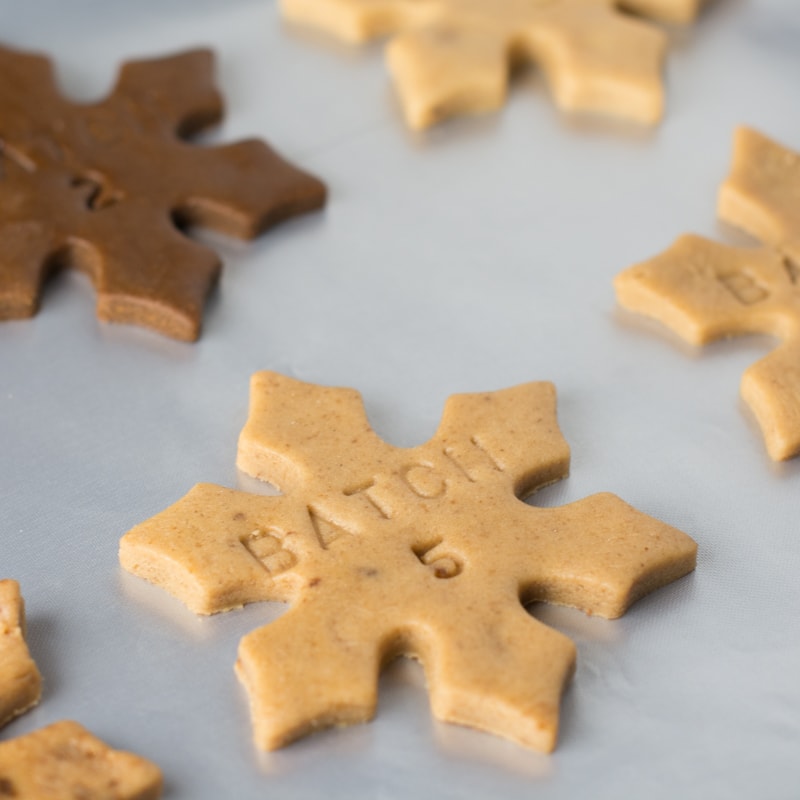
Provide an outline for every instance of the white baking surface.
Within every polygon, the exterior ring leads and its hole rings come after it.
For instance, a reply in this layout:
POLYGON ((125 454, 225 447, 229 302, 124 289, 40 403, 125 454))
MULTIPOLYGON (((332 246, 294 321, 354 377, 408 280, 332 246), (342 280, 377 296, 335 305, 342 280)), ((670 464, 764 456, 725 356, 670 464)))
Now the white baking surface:
POLYGON ((0 0, 0 39, 14 46, 46 51, 57 60, 62 85, 73 97, 88 101, 107 92, 119 61, 207 44, 215 48, 228 117, 209 142, 259 135, 330 185, 329 207, 247 245, 216 239, 226 264, 220 287, 207 306, 203 338, 191 346, 143 330, 99 324, 88 280, 65 274, 49 283, 38 317, 0 325, 0 576, 19 579, 28 606, 30 647, 46 679, 42 704, 0 732, 3 740, 63 718, 76 719, 115 746, 135 751, 161 764, 169 800, 236 798, 675 798, 800 798, 800 461, 772 464, 737 389, 742 371, 773 345, 768 338, 741 338, 694 350, 665 330, 617 310, 611 282, 617 272, 662 250, 689 230, 732 244, 747 239, 715 221, 715 193, 728 168, 734 126, 743 122, 800 149, 800 4, 795 0, 717 0, 695 26, 675 31, 666 69, 668 115, 657 129, 559 114, 535 71, 520 78, 501 112, 413 134, 404 128, 379 45, 353 49, 283 24, 270 0, 0 0), (321 733, 267 756, 254 751, 246 699, 231 670, 240 636, 282 613, 280 604, 261 604, 210 619, 197 619, 174 599, 119 570, 116 544, 125 531, 174 502, 199 480, 248 487, 234 467, 236 440, 247 414, 249 375, 259 369, 274 369, 307 381, 359 388, 377 432, 396 445, 420 444, 435 431, 445 397, 456 392, 495 390, 530 380, 551 379, 558 387, 560 425, 573 451, 572 476, 532 501, 558 505, 604 489, 694 536, 700 547, 696 573, 642 600, 617 622, 594 619, 565 609, 535 609, 536 615, 575 638, 579 668, 563 700, 560 744, 550 757, 430 718, 421 667, 398 662, 382 678, 377 716, 370 724, 321 733))

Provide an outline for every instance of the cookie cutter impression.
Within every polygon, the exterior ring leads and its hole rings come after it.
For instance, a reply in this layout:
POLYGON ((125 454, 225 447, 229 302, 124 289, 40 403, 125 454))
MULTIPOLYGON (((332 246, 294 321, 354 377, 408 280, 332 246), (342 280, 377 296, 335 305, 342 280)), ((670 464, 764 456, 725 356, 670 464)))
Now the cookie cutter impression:
POLYGON ((602 617, 617 618, 639 597, 693 570, 697 545, 687 535, 637 511, 612 494, 599 494, 560 508, 535 508, 519 500, 568 474, 569 450, 556 423, 554 387, 548 383, 532 383, 501 391, 451 396, 434 438, 417 448, 396 448, 382 441, 369 426, 360 395, 355 390, 316 386, 265 371, 252 378, 250 417, 240 437, 237 464, 245 472, 280 488, 284 495, 269 498, 201 483, 173 506, 129 531, 120 542, 120 562, 125 569, 165 589, 199 614, 211 614, 262 600, 285 600, 292 605, 282 617, 242 639, 235 670, 250 696, 256 745, 271 750, 322 727, 365 721, 374 715, 380 667, 399 655, 418 658, 425 667, 433 714, 439 719, 478 728, 548 752, 556 745, 560 696, 575 667, 574 643, 530 616, 523 605, 534 600, 568 605, 602 617))

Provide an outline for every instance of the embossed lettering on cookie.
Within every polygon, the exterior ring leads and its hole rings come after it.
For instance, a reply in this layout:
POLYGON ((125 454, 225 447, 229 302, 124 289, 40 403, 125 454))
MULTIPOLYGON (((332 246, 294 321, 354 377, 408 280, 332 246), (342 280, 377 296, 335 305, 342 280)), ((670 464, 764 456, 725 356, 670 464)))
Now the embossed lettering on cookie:
POLYGON ((120 543, 122 567, 166 589, 197 613, 215 613, 260 600, 286 600, 292 605, 286 614, 242 639, 236 670, 250 697, 256 745, 271 750, 323 727, 366 721, 375 713, 380 668, 398 655, 418 658, 425 667, 433 714, 439 719, 478 728, 545 752, 556 746, 561 691, 575 670, 574 643, 526 613, 525 602, 542 601, 572 606, 603 617, 616 618, 640 597, 690 572, 695 566, 696 544, 688 535, 632 508, 613 494, 601 493, 559 508, 536 508, 519 500, 568 474, 569 450, 556 421, 554 387, 548 383, 529 383, 501 391, 452 396, 434 438, 415 448, 396 448, 381 440, 369 425, 360 395, 355 390, 312 385, 264 371, 252 379, 250 417, 240 437, 237 464, 243 471, 280 488, 284 496, 265 497, 205 484, 197 485, 179 502, 128 532, 120 543))
POLYGON ((284 219, 319 208, 325 201, 325 187, 319 180, 291 166, 262 141, 248 140, 215 147, 199 147, 185 140, 222 118, 222 98, 213 85, 213 53, 202 49, 162 58, 124 63, 113 92, 101 102, 76 104, 60 96, 49 59, 0 46, 0 319, 28 318, 37 312, 42 283, 55 268, 73 268, 88 274, 97 291, 97 314, 101 320, 144 325, 174 338, 191 341, 199 336, 204 300, 219 274, 221 261, 212 250, 188 238, 180 228, 190 225, 208 228, 239 238, 253 238, 284 219))

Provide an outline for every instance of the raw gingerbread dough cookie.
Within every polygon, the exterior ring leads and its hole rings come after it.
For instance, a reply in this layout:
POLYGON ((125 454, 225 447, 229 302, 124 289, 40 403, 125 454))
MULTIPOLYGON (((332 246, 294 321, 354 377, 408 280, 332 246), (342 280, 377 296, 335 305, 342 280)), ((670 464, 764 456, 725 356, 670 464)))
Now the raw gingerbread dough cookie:
POLYGON ((730 175, 721 187, 718 210, 721 219, 742 228, 767 244, 761 248, 732 248, 695 236, 682 236, 669 250, 616 276, 615 284, 618 299, 624 307, 657 319, 693 344, 703 344, 718 338, 748 333, 768 333, 783 341, 770 355, 751 366, 743 375, 741 392, 761 425, 769 456, 778 461, 800 454, 800 156, 754 131, 743 127, 736 132, 733 163, 730 175))
POLYGON ((388 35, 392 36, 387 52, 388 65, 396 81, 408 125, 421 129, 454 114, 482 112, 499 107, 505 100, 510 63, 533 62, 544 71, 556 102, 562 109, 610 113, 648 124, 660 119, 663 108, 661 68, 667 38, 663 31, 641 19, 621 13, 621 7, 646 17, 673 22, 692 21, 703 0, 479 0, 280 0, 283 13, 288 20, 321 28, 348 41, 357 42, 388 35))
POLYGON ((162 795, 162 778, 159 769, 149 761, 130 753, 112 750, 75 722, 64 722, 53 724, 28 735, 0 743, 0 797, 17 798, 21 800, 155 800, 162 795))
POLYGON ((518 500, 568 474, 569 451, 556 423, 553 385, 537 382, 498 392, 451 396, 436 436, 420 447, 395 449, 371 430, 358 392, 312 385, 264 371, 253 377, 250 417, 240 439, 237 465, 247 473, 280 487, 283 497, 258 496, 201 484, 175 505, 125 534, 119 556, 124 568, 168 590, 197 613, 214 613, 259 600, 278 599, 292 603, 287 614, 243 638, 236 669, 250 696, 257 746, 271 750, 322 727, 368 720, 375 711, 379 669, 400 654, 420 659, 425 667, 434 715, 439 719, 476 727, 547 752, 555 746, 560 695, 575 666, 575 647, 569 639, 529 616, 522 603, 537 601, 565 604, 605 617, 619 617, 637 598, 693 570, 697 546, 688 536, 631 508, 613 494, 599 494, 561 508, 534 508, 518 500))
POLYGON ((0 727, 31 708, 39 702, 41 691, 41 676, 29 653, 24 637, 25 627, 24 603, 21 596, 18 583, 12 580, 0 580, 0 727))
POLYGON ((90 104, 72 103, 59 94, 50 62, 43 57, 0 47, 0 320, 35 315, 44 279, 55 268, 74 268, 86 273, 96 286, 98 318, 107 321, 141 324, 178 339, 195 340, 199 334, 204 301, 221 268, 215 252, 185 236, 183 226, 200 226, 243 238, 252 238, 283 219, 321 207, 326 190, 318 180, 292 167, 261 141, 249 140, 223 146, 199 147, 185 140, 221 119, 223 101, 213 85, 213 54, 202 49, 164 58, 125 63, 113 91, 105 100, 90 104))

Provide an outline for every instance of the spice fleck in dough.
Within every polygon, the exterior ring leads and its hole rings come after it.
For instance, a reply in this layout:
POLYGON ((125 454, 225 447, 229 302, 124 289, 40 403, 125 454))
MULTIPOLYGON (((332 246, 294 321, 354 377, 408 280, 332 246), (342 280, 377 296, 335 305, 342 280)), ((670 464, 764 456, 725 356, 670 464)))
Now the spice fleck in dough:
POLYGON ((703 0, 559 0, 280 0, 283 13, 288 20, 321 28, 349 42, 360 42, 387 35, 393 36, 387 50, 388 65, 396 81, 407 121, 411 128, 423 128, 455 114, 482 112, 500 107, 505 100, 510 64, 534 63, 544 71, 557 106, 570 111, 598 111, 650 124, 659 120, 663 110, 661 67, 667 39, 665 33, 644 20, 620 12, 619 7, 656 20, 687 23, 696 16, 703 0))
POLYGON ((39 702, 41 691, 41 676, 30 654, 24 637, 25 631, 24 604, 17 581, 0 579, 0 727, 31 708, 39 702))
POLYGON ((691 343, 701 345, 719 338, 750 333, 768 333, 782 340, 774 351, 745 370, 740 391, 760 424, 770 458, 781 461, 800 454, 800 155, 750 129, 742 128, 736 132, 732 170, 720 191, 718 209, 720 219, 740 227, 766 244, 762 247, 730 247, 693 235, 683 236, 664 253, 620 273, 615 280, 616 295, 623 307, 658 320, 691 343))
POLYGON ((250 417, 240 437, 238 466, 247 473, 280 487, 284 496, 266 497, 200 484, 175 505, 128 532, 121 541, 120 562, 128 570, 167 589, 197 613, 214 613, 259 600, 282 599, 292 604, 287 614, 243 638, 236 669, 250 696, 257 746, 271 750, 322 727, 368 720, 375 712, 379 669, 401 654, 419 659, 425 667, 434 715, 441 720, 472 726, 547 752, 555 746, 560 695, 575 666, 575 647, 569 639, 529 616, 523 603, 541 601, 570 605, 601 616, 618 617, 639 597, 693 570, 697 546, 688 536, 631 508, 613 494, 599 494, 561 508, 534 508, 519 499, 567 475, 569 451, 556 423, 553 385, 537 382, 498 392, 451 396, 436 436, 418 448, 394 448, 371 430, 358 392, 312 385, 264 371, 252 379, 250 417))
POLYGON ((21 800, 157 800, 162 794, 162 777, 159 769, 149 761, 130 753, 112 750, 75 722, 66 721, 53 724, 30 734, 0 743, 0 797, 17 798, 21 800))

